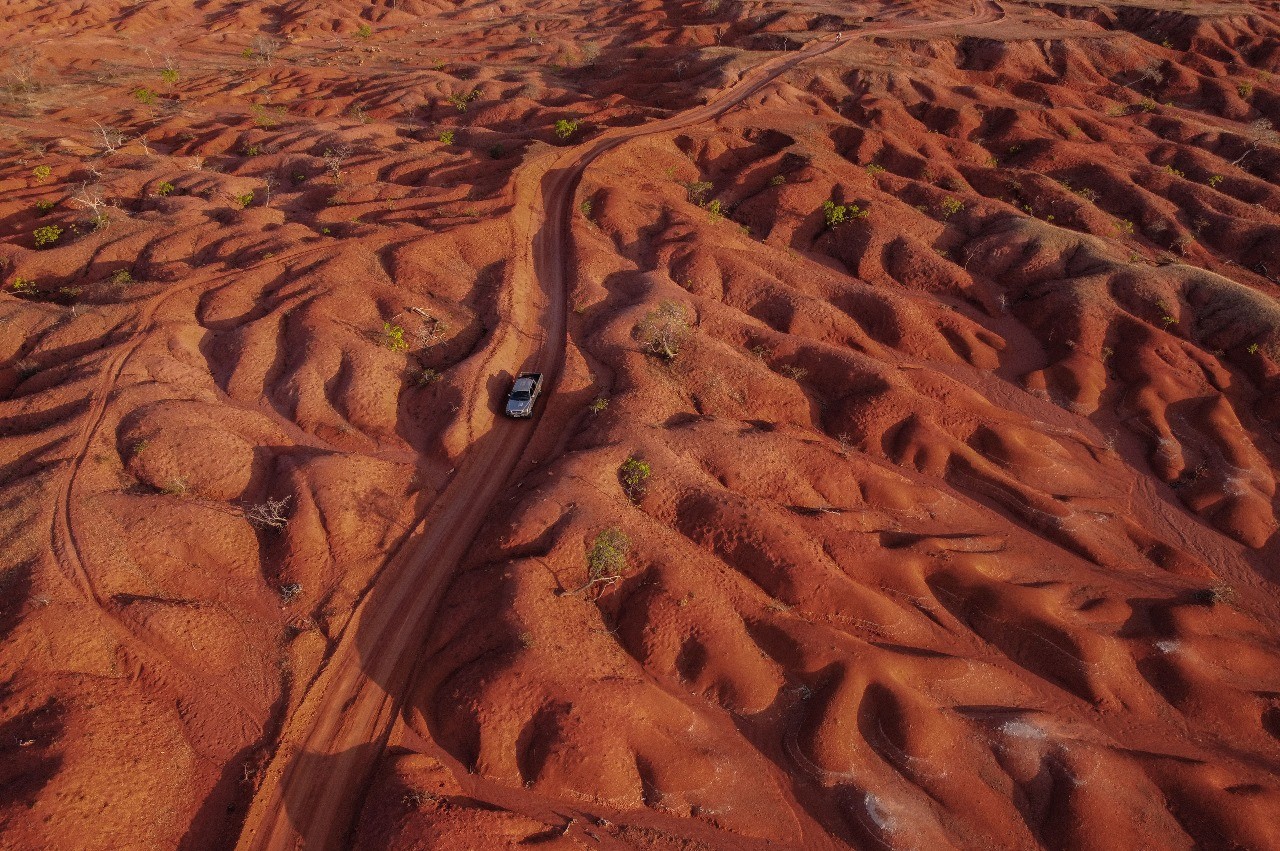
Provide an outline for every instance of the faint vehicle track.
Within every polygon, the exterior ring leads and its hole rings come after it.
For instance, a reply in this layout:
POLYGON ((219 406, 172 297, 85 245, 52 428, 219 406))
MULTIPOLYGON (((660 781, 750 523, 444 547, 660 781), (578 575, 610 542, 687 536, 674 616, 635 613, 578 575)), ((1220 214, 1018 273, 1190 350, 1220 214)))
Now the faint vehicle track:
MULTIPOLYGON (((239 849, 336 849, 349 847, 348 835, 411 678, 416 659, 415 651, 425 640, 437 602, 531 440, 541 415, 528 425, 499 418, 478 394, 466 408, 465 425, 474 441, 446 487, 356 607, 324 667, 289 718, 243 825, 239 849)), ((843 47, 859 37, 895 32, 986 23, 1003 17, 997 3, 978 1, 971 16, 940 21, 894 22, 849 33, 845 40, 821 39, 798 51, 774 56, 751 69, 717 98, 676 116, 637 127, 613 129, 581 147, 549 150, 524 164, 516 171, 513 237, 521 252, 515 257, 502 298, 508 320, 501 324, 481 361, 481 382, 500 365, 544 372, 550 393, 555 389, 565 357, 567 300, 565 266, 574 194, 585 169, 601 155, 633 139, 694 125, 724 114, 800 63, 843 47)))
MULTIPOLYGON (((87 568, 76 537, 74 518, 74 495, 77 478, 105 416, 112 395, 127 363, 146 339, 158 311, 172 296, 195 285, 198 281, 186 281, 167 288, 149 299, 127 332, 127 340, 109 359, 103 369, 100 382, 91 399, 80 430, 75 451, 66 464, 66 474, 57 495, 49 533, 51 551, 60 570, 79 595, 99 613, 103 622, 130 651, 142 657, 142 664, 163 663, 194 692, 211 689, 228 705, 236 707, 256 733, 261 735, 262 727, 255 717, 261 714, 244 701, 238 693, 207 677, 193 675, 156 641, 139 634, 116 614, 113 603, 104 600, 87 568)), ((320 248, 308 248, 293 254, 276 258, 274 263, 317 252, 320 248)), ((243 269, 223 275, 242 274, 243 269)), ((200 279, 198 283, 208 283, 210 279, 200 279)))

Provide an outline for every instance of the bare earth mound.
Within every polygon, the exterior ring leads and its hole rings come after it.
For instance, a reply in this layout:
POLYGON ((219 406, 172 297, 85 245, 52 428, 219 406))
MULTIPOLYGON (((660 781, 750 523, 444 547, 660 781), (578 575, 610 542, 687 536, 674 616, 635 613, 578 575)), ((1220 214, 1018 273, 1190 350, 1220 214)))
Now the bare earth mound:
POLYGON ((1280 78, 1280 6, 1274 3, 782 3, 777 0, 562 4, 383 2, 53 4, 12 1, 0 29, 0 364, 0 847, 9 848, 1267 849, 1280 847, 1280 78), (546 373, 549 392, 530 422, 499 416, 511 375, 530 368, 546 373))

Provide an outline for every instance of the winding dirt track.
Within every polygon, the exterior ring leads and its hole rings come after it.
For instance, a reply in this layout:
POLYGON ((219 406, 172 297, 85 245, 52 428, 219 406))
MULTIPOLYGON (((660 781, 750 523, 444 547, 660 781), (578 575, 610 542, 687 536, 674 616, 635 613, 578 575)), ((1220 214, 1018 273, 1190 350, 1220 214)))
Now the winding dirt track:
MULTIPOLYGON (((242 849, 345 849, 366 787, 391 730, 440 597, 529 444, 538 422, 512 422, 479 404, 468 413, 466 426, 474 441, 447 486, 355 610, 325 666, 289 718, 243 826, 238 846, 242 849)), ((845 42, 824 37, 800 51, 778 55, 756 66, 711 102, 646 126, 611 130, 584 146, 565 150, 553 149, 523 165, 517 173, 513 237, 522 248, 506 283, 505 321, 487 347, 481 366, 540 370, 547 375, 548 393, 553 392, 565 358, 567 295, 565 268, 574 195, 585 169, 602 154, 633 139, 686 127, 723 115, 798 64, 843 46, 855 37, 984 23, 1003 17, 995 2, 980 0, 969 16, 940 21, 890 22, 850 33, 845 42)))

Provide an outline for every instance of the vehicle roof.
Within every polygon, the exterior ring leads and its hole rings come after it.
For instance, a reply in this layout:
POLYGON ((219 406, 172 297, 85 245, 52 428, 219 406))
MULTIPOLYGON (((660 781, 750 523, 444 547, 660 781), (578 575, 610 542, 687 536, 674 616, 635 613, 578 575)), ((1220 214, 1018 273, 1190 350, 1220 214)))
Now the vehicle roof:
POLYGON ((512 390, 532 390, 535 385, 535 380, 531 378, 521 377, 516 380, 513 386, 512 390))

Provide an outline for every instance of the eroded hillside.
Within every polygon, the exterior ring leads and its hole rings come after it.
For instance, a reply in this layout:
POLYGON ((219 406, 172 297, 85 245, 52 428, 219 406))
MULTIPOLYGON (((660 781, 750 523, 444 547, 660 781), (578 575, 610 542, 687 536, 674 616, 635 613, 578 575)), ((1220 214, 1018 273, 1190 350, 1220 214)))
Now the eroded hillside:
POLYGON ((315 0, 277 5, 169 3, 9 4, 0 168, 0 464, 4 538, 0 828, 8 848, 284 847, 268 821, 314 836, 322 780, 336 790, 330 847, 955 848, 1280 848, 1280 614, 1276 594, 1280 378, 1280 11, 1274 3, 814 4, 799 3, 451 4, 392 0, 362 7, 315 0), (510 374, 532 363, 554 380, 535 423, 497 418, 510 374), (398 598, 428 585, 410 619, 398 598))

